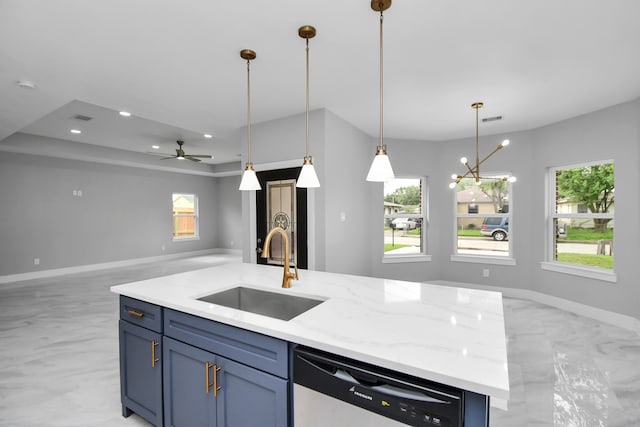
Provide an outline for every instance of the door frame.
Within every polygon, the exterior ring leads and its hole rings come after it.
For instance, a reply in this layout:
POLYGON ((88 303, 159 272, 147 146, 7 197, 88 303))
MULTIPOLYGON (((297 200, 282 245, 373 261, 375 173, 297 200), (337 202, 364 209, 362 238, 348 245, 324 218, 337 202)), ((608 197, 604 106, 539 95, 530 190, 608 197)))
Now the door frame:
MULTIPOLYGON (((315 244, 317 241, 316 234, 315 189, 309 189, 307 193, 307 248, 308 252, 307 256, 308 270, 316 270, 316 248, 315 244)), ((249 239, 246 243, 249 254, 250 263, 257 264, 257 254, 255 250, 255 246, 257 238, 256 221, 257 221, 255 192, 251 191, 248 195, 249 239)), ((286 161, 254 164, 254 168, 259 171, 267 171, 301 166, 301 161, 297 159, 286 161)))

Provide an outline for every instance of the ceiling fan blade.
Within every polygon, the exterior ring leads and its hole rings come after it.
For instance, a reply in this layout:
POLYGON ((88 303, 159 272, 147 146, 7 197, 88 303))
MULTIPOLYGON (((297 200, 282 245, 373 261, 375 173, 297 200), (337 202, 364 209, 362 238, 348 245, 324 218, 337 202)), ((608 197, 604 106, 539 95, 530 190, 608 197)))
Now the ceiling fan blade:
POLYGON ((186 156, 186 157, 190 157, 203 158, 212 158, 212 156, 210 155, 197 155, 189 154, 187 155, 186 156))
POLYGON ((191 161, 198 162, 202 161, 201 160, 192 156, 188 155, 186 156, 185 157, 185 158, 191 161))
POLYGON ((145 153, 150 154, 158 156, 171 156, 175 157, 175 155, 166 153, 152 152, 147 152, 145 153))
POLYGON ((175 159, 178 157, 171 155, 170 156, 161 158, 160 160, 175 159))

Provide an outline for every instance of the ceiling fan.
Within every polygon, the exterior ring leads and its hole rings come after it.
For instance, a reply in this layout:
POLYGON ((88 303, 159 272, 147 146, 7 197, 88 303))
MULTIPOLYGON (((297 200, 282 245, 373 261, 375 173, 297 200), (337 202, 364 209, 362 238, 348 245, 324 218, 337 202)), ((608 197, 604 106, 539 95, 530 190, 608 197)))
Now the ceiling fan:
POLYGON ((178 147, 175 155, 171 154, 162 153, 154 152, 146 152, 149 154, 164 156, 161 160, 172 159, 187 159, 196 162, 201 162, 200 158, 206 158, 210 159, 214 157, 210 155, 198 154, 186 154, 182 147, 185 142, 181 140, 177 140, 178 147))

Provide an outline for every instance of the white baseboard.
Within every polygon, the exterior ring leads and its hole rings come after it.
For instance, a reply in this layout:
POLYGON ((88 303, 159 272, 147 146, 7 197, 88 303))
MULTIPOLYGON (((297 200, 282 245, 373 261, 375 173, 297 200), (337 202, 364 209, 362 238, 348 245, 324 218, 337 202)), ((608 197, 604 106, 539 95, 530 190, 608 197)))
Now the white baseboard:
POLYGON ((476 289, 501 292, 504 296, 528 300, 544 304, 564 310, 596 320, 636 332, 640 335, 640 320, 636 318, 590 306, 572 301, 534 291, 524 289, 508 288, 467 283, 463 283, 440 280, 424 282, 438 285, 462 287, 476 289))
POLYGON ((220 254, 225 254, 241 256, 241 250, 221 249, 207 249, 203 250, 186 252, 156 256, 93 264, 45 270, 16 274, 0 276, 0 284, 43 278, 54 277, 63 275, 94 271, 112 268, 125 267, 148 263, 205 255, 220 254))

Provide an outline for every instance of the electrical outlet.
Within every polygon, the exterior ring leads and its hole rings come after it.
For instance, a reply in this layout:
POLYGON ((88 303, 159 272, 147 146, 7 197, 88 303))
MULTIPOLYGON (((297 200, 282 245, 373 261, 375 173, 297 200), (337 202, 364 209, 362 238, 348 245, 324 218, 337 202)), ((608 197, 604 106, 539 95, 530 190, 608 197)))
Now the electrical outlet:
POLYGON ((490 276, 490 270, 485 268, 486 269, 483 269, 482 273, 485 278, 490 276))
POLYGON ((38 258, 34 258, 34 265, 39 265, 40 263, 40 259, 38 258))

